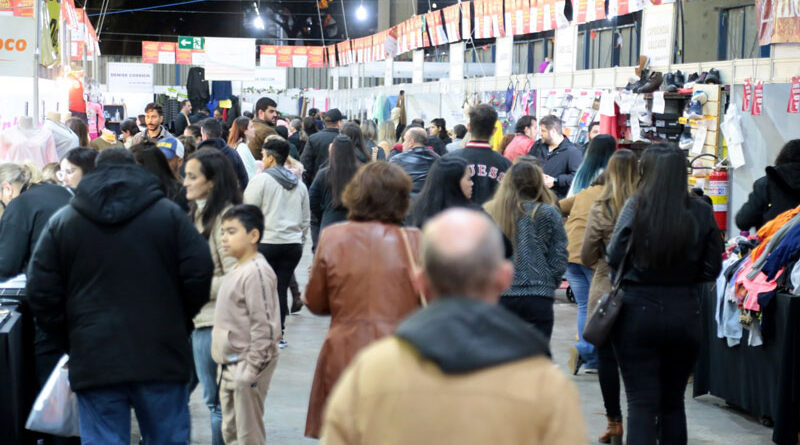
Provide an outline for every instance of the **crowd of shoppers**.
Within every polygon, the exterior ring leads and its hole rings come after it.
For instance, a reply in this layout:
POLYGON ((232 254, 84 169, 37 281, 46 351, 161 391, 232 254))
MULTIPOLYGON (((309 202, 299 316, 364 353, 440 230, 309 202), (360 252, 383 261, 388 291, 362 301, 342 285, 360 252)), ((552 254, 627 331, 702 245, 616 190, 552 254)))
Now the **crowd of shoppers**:
MULTIPOLYGON (((312 314, 330 316, 330 326, 316 362, 304 434, 330 444, 381 443, 388 437, 403 443, 518 443, 523 437, 538 437, 541 443, 585 444, 587 435, 575 384, 550 361, 556 291, 565 276, 578 304, 575 344, 570 348, 569 372, 597 373, 609 426, 598 439, 619 444, 623 435, 620 375, 628 398, 627 439, 628 444, 688 443, 683 395, 700 348, 699 296, 721 269, 722 240, 710 206, 689 194, 685 155, 674 145, 653 144, 638 157, 608 135, 594 134, 583 152, 569 141, 557 116, 521 117, 502 155, 491 147, 499 115, 489 104, 471 107, 468 124, 448 128, 445 119, 413 120, 401 130, 347 119, 338 108, 296 119, 280 117, 274 99, 262 98, 255 105, 254 118, 238 117, 223 140, 224 129, 214 117, 192 123, 190 102, 173 124, 183 140, 170 136, 157 103, 146 106, 143 131, 125 124, 125 148, 72 148, 54 168, 57 184, 45 182, 31 165, 0 164, 3 215, 0 219, 0 279, 27 272, 27 304, 36 318, 35 377, 41 388, 63 352, 69 352, 70 381, 78 397, 83 443, 114 443, 130 441, 130 408, 135 409, 144 443, 188 443, 189 434, 188 396, 199 383, 209 416, 212 443, 265 443, 264 402, 282 349, 287 347, 288 316, 305 305, 312 314), (591 345, 582 335, 586 322, 616 276, 621 277, 625 303, 607 343, 591 345), (293 276, 308 241, 314 249, 310 277, 302 296, 293 276), (481 422, 467 421, 478 409, 485 417, 481 422)), ((774 214, 796 206, 800 143, 791 140, 755 188, 736 221, 742 228, 759 227, 774 214)))

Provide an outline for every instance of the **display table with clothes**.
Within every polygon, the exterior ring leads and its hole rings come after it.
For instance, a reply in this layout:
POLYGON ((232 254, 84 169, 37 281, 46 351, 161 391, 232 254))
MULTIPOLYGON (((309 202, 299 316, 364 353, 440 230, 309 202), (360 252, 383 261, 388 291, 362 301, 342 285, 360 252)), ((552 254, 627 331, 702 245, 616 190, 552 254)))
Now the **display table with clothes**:
POLYGON ((739 345, 729 347, 725 338, 719 339, 716 334, 715 307, 717 299, 713 292, 709 292, 702 297, 701 308, 703 339, 694 378, 694 397, 710 394, 723 399, 730 404, 759 417, 768 417, 774 421, 773 442, 783 445, 797 444, 798 418, 800 414, 800 299, 784 293, 778 293, 764 310, 762 327, 763 345, 755 347, 748 345, 749 331, 745 331, 739 345))
POLYGON ((18 444, 24 442, 29 435, 24 428, 32 400, 29 390, 33 379, 31 372, 26 373, 26 363, 30 358, 24 348, 23 316, 18 310, 18 303, 12 298, 8 298, 0 291, 0 431, 4 432, 1 442, 18 444))
POLYGON ((704 294, 701 306, 704 336, 695 376, 694 396, 710 393, 757 416, 767 417, 774 421, 773 442, 780 444, 797 444, 800 423, 800 321, 800 210, 799 206, 779 215, 762 226, 755 236, 738 236, 728 242, 727 254, 713 291, 704 294))

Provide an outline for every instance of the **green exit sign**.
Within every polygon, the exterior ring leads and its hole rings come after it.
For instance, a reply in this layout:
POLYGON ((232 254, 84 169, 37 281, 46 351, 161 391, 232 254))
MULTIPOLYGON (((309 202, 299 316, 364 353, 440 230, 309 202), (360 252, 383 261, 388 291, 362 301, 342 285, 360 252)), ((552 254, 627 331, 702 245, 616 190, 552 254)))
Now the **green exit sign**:
POLYGON ((178 45, 178 49, 191 50, 204 50, 204 37, 179 36, 178 45))

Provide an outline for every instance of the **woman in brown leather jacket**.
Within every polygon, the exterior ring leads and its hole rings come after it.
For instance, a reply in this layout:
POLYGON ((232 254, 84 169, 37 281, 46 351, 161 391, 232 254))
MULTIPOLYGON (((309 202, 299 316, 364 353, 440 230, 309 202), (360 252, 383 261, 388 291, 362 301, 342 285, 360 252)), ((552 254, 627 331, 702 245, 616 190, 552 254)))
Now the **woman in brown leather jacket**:
MULTIPOLYGON (((637 189, 639 177, 636 156, 631 150, 621 149, 612 154, 605 171, 606 178, 605 185, 598 199, 590 209, 584 238, 580 254, 583 264, 594 269, 588 297, 588 315, 593 314, 600 298, 611 290, 610 269, 604 258, 606 246, 610 240, 620 211, 627 200, 637 189)), ((602 345, 597 345, 599 382, 608 420, 607 430, 598 438, 601 443, 611 443, 613 439, 622 442, 622 416, 620 404, 620 390, 618 365, 611 344, 608 342, 602 345)))
POLYGON ((412 186, 410 177, 398 166, 379 161, 368 164, 360 169, 345 190, 342 199, 349 211, 348 222, 328 226, 320 237, 305 295, 305 303, 310 311, 318 315, 331 315, 330 328, 318 358, 310 397, 305 435, 309 437, 319 437, 325 403, 341 373, 360 350, 375 340, 393 333, 397 325, 420 306, 420 299, 411 281, 411 265, 408 251, 417 258, 420 231, 401 227, 409 206, 409 197, 412 186))

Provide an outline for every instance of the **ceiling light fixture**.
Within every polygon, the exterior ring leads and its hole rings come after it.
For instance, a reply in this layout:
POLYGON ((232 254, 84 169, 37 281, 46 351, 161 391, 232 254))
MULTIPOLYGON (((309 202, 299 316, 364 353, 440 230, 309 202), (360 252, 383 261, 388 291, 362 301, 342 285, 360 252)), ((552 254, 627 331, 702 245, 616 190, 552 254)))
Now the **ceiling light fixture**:
POLYGON ((256 17, 253 20, 253 25, 256 29, 263 30, 265 29, 265 25, 263 20, 260 14, 260 10, 258 5, 256 2, 252 2, 256 13, 256 17))
POLYGON ((357 20, 362 21, 366 20, 367 16, 367 12, 363 5, 363 3, 361 3, 357 9, 356 12, 356 16, 357 20))

